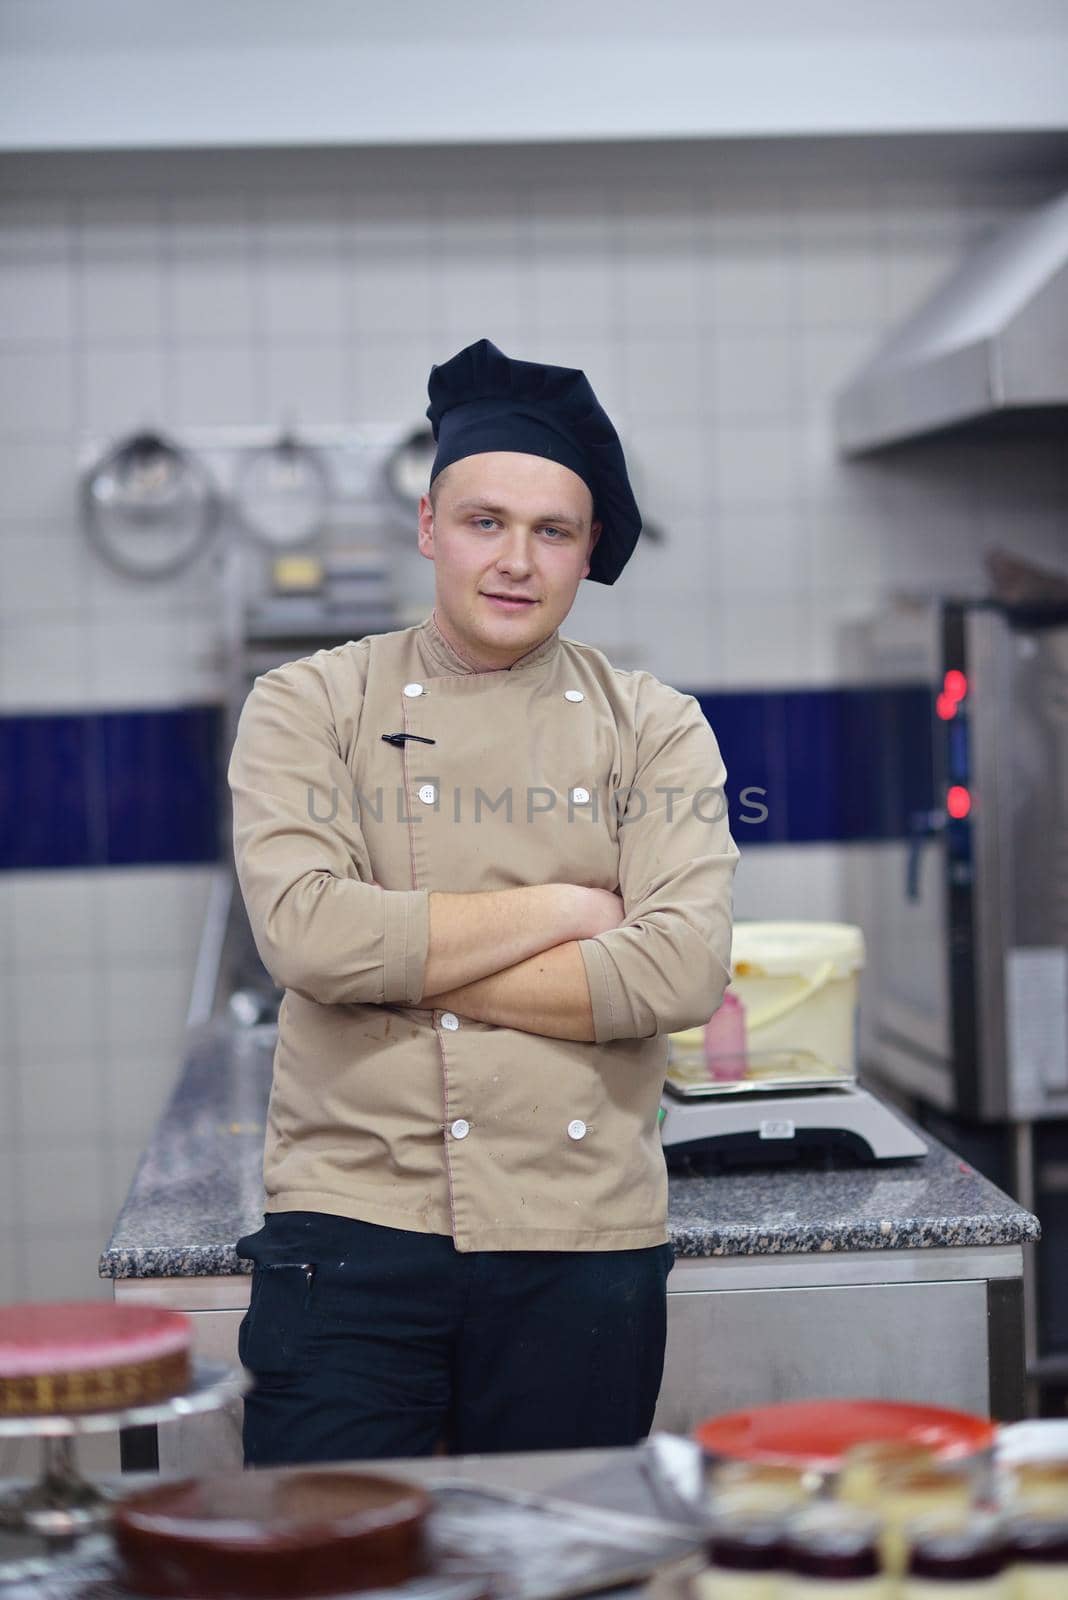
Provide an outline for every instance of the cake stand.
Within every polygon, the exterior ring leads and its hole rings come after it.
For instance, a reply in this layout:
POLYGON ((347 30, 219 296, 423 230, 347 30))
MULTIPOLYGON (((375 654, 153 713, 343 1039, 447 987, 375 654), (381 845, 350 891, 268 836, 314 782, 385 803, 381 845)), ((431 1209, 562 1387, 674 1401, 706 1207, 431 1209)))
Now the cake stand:
POLYGON ((251 1383, 248 1374, 220 1363, 193 1360, 191 1386, 182 1393, 159 1401, 125 1408, 68 1415, 0 1417, 0 1440, 37 1436, 42 1442, 42 1471, 37 1481, 0 1496, 0 1530, 38 1536, 50 1540, 69 1540, 107 1525, 113 1504, 125 1491, 103 1488, 80 1476, 75 1459, 75 1440, 81 1435, 151 1424, 218 1410, 245 1392, 251 1383))

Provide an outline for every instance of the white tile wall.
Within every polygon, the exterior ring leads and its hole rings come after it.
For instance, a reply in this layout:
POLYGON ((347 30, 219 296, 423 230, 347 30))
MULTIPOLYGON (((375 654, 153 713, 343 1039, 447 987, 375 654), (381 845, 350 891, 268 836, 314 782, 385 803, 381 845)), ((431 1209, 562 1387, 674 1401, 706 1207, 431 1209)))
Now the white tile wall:
POLYGON ((79 352, 80 380, 82 385, 84 426, 95 437, 119 437, 150 424, 162 429, 170 414, 167 354, 159 341, 128 337, 119 342, 93 342, 79 352))
POLYGON ((573 189, 555 189, 544 194, 541 206, 530 215, 528 225, 530 314, 536 328, 558 337, 565 335, 610 337, 617 315, 615 260, 615 220, 604 188, 577 187, 573 189))
POLYGON ((86 690, 86 662, 93 642, 90 630, 84 618, 71 616, 35 618, 21 615, 5 619, 0 637, 0 681, 6 701, 24 712, 79 708, 84 703, 86 690))
POLYGON ((3 466, 3 491, 0 524, 4 536, 11 527, 61 522, 68 523, 71 519, 74 466, 72 437, 59 434, 50 439, 28 438, 20 434, 8 435, 0 441, 0 460, 3 466))
POLYGON ((646 337, 681 335, 692 340, 692 332, 703 322, 694 198, 691 188, 671 185, 626 187, 621 197, 619 225, 617 231, 618 287, 616 300, 617 326, 626 326, 646 337))
POLYGON ((265 405, 269 415, 290 420, 294 425, 352 421, 350 371, 345 350, 335 339, 309 335, 302 337, 287 335, 286 340, 272 343, 265 356, 265 405))
POLYGON ((164 269, 167 235, 163 203, 157 196, 142 197, 114 195, 105 200, 84 200, 80 209, 78 281, 81 295, 80 315, 85 338, 91 345, 111 340, 121 343, 139 342, 159 348, 164 336, 167 280, 164 269))
POLYGON ((480 337, 487 326, 496 329, 500 337, 494 341, 506 348, 523 337, 526 305, 526 274, 515 269, 522 256, 525 234, 517 197, 500 197, 488 208, 482 195, 463 195, 456 209, 446 206, 436 228, 432 248, 434 266, 432 276, 435 311, 448 349, 458 348, 480 337))
MULTIPOLYGON (((841 851, 830 845, 803 845, 744 852, 737 870, 735 884, 735 914, 738 919, 835 920, 841 915, 840 899, 841 851)), ((744 846, 744 829, 739 828, 739 843, 744 846)))
POLYGON ((5 202, 0 239, 0 338, 66 347, 75 335, 75 280, 72 263, 74 239, 69 203, 64 199, 46 200, 14 196, 5 202))
POLYGON ((85 603, 87 574, 90 568, 90 555, 76 529, 69 522, 34 526, 18 523, 4 533, 2 546, 3 572, 0 582, 0 619, 5 624, 20 622, 39 622, 47 619, 81 621, 85 603))
POLYGON ((73 366, 69 350, 61 345, 33 346, 8 344, 0 348, 0 436, 7 440, 27 440, 69 435, 75 421, 75 399, 73 387, 73 366))
POLYGON ((184 1020, 210 879, 210 870, 161 868, 95 872, 18 872, 0 876, 0 1003, 3 1007, 3 1110, 0 1131, 0 1299, 29 1295, 50 1298, 107 1294, 110 1289, 96 1277, 96 1263, 128 1187, 141 1149, 171 1090, 181 1060, 184 1020))
MULTIPOLYGON (((643 509, 669 533, 664 548, 642 547, 617 586, 584 590, 564 631, 691 689, 832 682, 840 677, 836 626, 875 607, 890 587, 980 587, 983 548, 994 541, 1064 566, 1068 473, 1052 442, 1021 439, 943 444, 888 461, 840 462, 830 428, 830 398, 886 329, 1003 220, 1054 191, 1048 182, 777 180, 732 174, 730 154, 681 156, 646 150, 637 176, 625 151, 582 160, 554 156, 538 175, 521 153, 484 165, 458 157, 448 179, 431 181, 418 154, 361 155, 348 169, 261 159, 221 167, 209 156, 143 162, 131 181, 77 183, 39 161, 31 189, 9 169, 0 193, 0 712, 185 703, 219 697, 217 556, 155 590, 111 572, 88 549, 74 517, 77 450, 85 440, 147 423, 179 429, 220 423, 422 418, 429 365, 484 334, 515 354, 584 367, 625 436, 643 509)), ((94 1265, 145 1138, 173 1081, 208 875, 201 871, 14 874, 0 879, 0 989, 3 1089, 0 1141, 0 1296, 100 1292, 94 1265)), ((845 902, 841 851, 810 847, 745 853, 736 886, 739 916, 840 916, 845 902)), ((404 558, 416 602, 429 593, 427 564, 404 558)))
MULTIPOLYGON (((174 388, 174 420, 176 427, 219 426, 249 424, 262 419, 265 403, 263 384, 265 361, 263 349, 248 339, 238 342, 230 325, 212 333, 210 316, 205 315, 205 329, 196 340, 179 345, 172 357, 174 388)), ((204 284, 210 281, 213 262, 205 261, 204 284)))

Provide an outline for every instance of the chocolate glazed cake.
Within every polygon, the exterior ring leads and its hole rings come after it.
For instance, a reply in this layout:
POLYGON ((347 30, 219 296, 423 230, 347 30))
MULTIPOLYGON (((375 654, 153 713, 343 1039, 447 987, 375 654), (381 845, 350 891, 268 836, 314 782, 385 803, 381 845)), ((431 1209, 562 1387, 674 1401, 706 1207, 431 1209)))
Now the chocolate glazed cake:
POLYGON ((212 1600, 240 1600, 253 1596, 272 1600, 329 1595, 398 1584, 425 1573, 424 1524, 432 1502, 421 1488, 384 1477, 322 1470, 263 1470, 162 1485, 126 1498, 114 1511, 113 1533, 128 1587, 144 1595, 212 1600))

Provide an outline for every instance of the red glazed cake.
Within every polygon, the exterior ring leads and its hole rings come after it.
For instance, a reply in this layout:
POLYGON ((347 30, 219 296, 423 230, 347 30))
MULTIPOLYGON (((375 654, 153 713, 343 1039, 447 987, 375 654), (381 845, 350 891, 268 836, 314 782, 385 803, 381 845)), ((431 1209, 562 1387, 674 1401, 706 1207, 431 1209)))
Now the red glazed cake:
POLYGON ((167 1398, 189 1387, 191 1323, 186 1315, 150 1307, 77 1302, 0 1305, 0 1416, 60 1415, 117 1409, 167 1398))
POLYGON ((114 1509, 113 1534, 129 1588, 143 1595, 222 1600, 253 1596, 274 1600, 337 1594, 398 1584, 423 1574, 427 1565, 423 1534, 430 1496, 416 1486, 384 1477, 342 1472, 270 1469, 161 1485, 127 1498, 114 1509))

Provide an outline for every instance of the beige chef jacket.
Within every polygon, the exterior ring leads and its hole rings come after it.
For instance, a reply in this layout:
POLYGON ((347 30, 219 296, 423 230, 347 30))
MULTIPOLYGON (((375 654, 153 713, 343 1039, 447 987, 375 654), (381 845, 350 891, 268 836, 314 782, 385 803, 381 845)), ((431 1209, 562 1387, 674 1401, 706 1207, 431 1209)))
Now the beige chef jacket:
POLYGON ((728 828, 721 752, 697 702, 641 671, 618 670, 596 648, 553 634, 506 670, 474 672, 452 651, 432 616, 418 626, 342 644, 258 677, 242 711, 230 765, 236 867, 257 949, 283 994, 265 1145, 264 1174, 268 1211, 314 1210, 410 1230, 451 1235, 459 1250, 621 1250, 666 1241, 667 1178, 657 1122, 670 1031, 699 1025, 716 1009, 729 976, 732 880, 738 854, 728 828), (422 1007, 431 891, 467 892, 564 881, 620 892, 626 913, 621 927, 579 942, 592 1002, 596 1042, 554 1039, 422 1007), (389 743, 382 736, 400 731, 432 742, 389 743))

